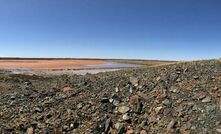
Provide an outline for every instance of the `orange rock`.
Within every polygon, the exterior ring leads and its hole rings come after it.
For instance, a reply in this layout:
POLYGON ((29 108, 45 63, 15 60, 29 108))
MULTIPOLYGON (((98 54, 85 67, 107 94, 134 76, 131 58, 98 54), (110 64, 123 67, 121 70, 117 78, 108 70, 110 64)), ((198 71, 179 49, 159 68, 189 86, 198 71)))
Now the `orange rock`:
POLYGON ((26 134, 33 134, 34 132, 34 130, 31 126, 29 129, 28 127, 26 134))
POLYGON ((69 87, 64 87, 63 90, 64 93, 68 93, 72 91, 73 91, 73 89, 69 87))
POLYGON ((131 97, 130 96, 129 105, 132 107, 138 102, 139 96, 135 95, 131 97))

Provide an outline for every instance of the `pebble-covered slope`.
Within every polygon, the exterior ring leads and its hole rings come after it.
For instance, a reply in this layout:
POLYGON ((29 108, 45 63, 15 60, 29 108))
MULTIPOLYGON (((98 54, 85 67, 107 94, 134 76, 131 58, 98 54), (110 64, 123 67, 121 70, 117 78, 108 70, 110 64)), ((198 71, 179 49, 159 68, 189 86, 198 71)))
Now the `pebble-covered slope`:
POLYGON ((13 133, 48 133, 63 134, 61 133, 92 134, 160 134, 172 133, 177 134, 193 134, 197 133, 202 134, 212 134, 221 133, 221 63, 215 60, 206 61, 192 62, 149 68, 145 68, 97 74, 98 75, 72 76, 57 76, 46 78, 35 76, 14 75, 0 74, 0 133, 4 134, 13 133))

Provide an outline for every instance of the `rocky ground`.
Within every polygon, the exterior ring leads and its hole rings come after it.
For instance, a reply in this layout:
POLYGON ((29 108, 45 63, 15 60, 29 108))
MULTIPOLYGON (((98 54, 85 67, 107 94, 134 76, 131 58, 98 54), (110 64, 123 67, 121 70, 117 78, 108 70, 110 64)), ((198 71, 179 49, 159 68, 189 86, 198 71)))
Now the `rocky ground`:
POLYGON ((53 76, 49 77, 17 75, 0 71, 0 134, 6 134, 14 133, 22 134, 26 133, 29 134, 38 133, 49 134, 53 133, 58 134, 126 134, 193 134, 212 134, 221 133, 221 63, 215 59, 208 61, 203 61, 183 63, 148 68, 130 69, 113 72, 101 73, 94 75, 88 74, 84 76, 73 75, 53 76))

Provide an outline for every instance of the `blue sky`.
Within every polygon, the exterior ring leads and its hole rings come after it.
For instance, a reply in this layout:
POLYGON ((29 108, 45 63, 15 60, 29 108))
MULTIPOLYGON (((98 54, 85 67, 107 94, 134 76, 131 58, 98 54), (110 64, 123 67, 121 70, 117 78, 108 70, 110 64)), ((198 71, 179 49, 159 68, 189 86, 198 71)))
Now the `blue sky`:
POLYGON ((112 58, 156 59, 169 60, 182 60, 203 59, 216 58, 221 57, 221 0, 18 0, 0 0, 0 56, 27 57, 53 57, 112 58))

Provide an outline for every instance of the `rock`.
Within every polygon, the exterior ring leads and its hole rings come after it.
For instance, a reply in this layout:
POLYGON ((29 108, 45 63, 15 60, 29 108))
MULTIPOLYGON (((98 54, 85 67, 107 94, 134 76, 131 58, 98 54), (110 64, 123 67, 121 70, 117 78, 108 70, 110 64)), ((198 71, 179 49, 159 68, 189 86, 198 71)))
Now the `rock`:
POLYGON ((156 116, 151 115, 148 119, 149 123, 156 123, 157 121, 157 120, 156 116))
POLYGON ((206 93, 198 93, 193 97, 199 100, 201 100, 205 98, 206 97, 206 93))
POLYGON ((133 91, 133 88, 131 87, 130 86, 129 91, 132 95, 133 91))
POLYGON ((79 103, 78 105, 77 103, 77 108, 80 109, 83 107, 83 103, 79 103))
POLYGON ((214 105, 206 105, 205 107, 207 112, 210 113, 214 111, 215 111, 216 107, 215 103, 214 105))
POLYGON ((221 111, 221 97, 220 100, 219 105, 221 111))
POLYGON ((199 76, 194 76, 192 77, 196 80, 199 79, 199 76))
POLYGON ((139 113, 137 114, 141 113, 143 106, 142 102, 140 101, 139 96, 135 95, 131 97, 130 96, 129 104, 132 109, 135 113, 139 113))
POLYGON ((177 122, 178 121, 173 120, 168 124, 167 129, 168 131, 174 128, 177 122))
POLYGON ((64 87, 63 90, 64 93, 68 93, 74 90, 70 87, 64 87))
POLYGON ((156 81, 160 81, 161 79, 160 75, 159 77, 156 78, 156 81))
POLYGON ((38 123, 36 127, 39 129, 41 129, 45 128, 45 125, 41 123, 38 123))
POLYGON ((110 130, 111 124, 112 126, 111 118, 110 118, 106 120, 105 125, 105 133, 106 133, 110 130))
POLYGON ((101 101, 101 103, 109 103, 109 98, 102 98, 101 101))
POLYGON ((115 89, 116 94, 117 93, 119 92, 119 88, 117 86, 115 89))
POLYGON ((139 80, 138 79, 134 77, 130 77, 130 83, 135 86, 139 86, 138 85, 139 80))
POLYGON ((182 104, 180 105, 179 106, 175 108, 176 112, 182 112, 186 109, 185 108, 182 104))
POLYGON ((134 130, 130 129, 131 130, 127 130, 126 134, 134 134, 134 130))
POLYGON ((160 107, 155 108, 155 113, 157 114, 161 113, 159 112, 164 108, 160 106, 160 107))
POLYGON ((112 103, 114 102, 114 99, 110 98, 112 99, 109 99, 109 102, 112 103))
POLYGON ((130 117, 128 113, 127 113, 123 115, 122 118, 125 122, 126 121, 130 120, 130 117))
POLYGON ((132 107, 138 102, 139 96, 135 95, 131 97, 130 96, 129 105, 132 107))
POLYGON ((75 120, 76 121, 72 121, 71 125, 70 123, 70 128, 73 129, 75 129, 79 127, 80 123, 79 122, 75 120))
POLYGON ((113 100, 113 105, 115 106, 119 106, 120 102, 121 101, 115 100, 113 100))
POLYGON ((177 78, 178 80, 178 75, 176 74, 171 74, 169 78, 169 79, 171 83, 176 82, 177 78))
POLYGON ((118 112, 122 113, 123 114, 127 113, 130 109, 128 106, 122 106, 118 107, 118 112))
POLYGON ((216 129, 217 132, 220 133, 221 133, 221 127, 220 129, 216 129))
POLYGON ((136 128, 134 133, 136 134, 140 134, 141 130, 141 128, 139 127, 137 128, 136 128))
POLYGON ((65 125, 63 126, 63 130, 68 130, 69 126, 65 125))
POLYGON ((143 130, 139 133, 142 134, 148 134, 146 130, 143 130))
POLYGON ((171 104, 170 100, 166 99, 162 102, 162 103, 167 106, 171 105, 171 104))
POLYGON ((203 103, 207 103, 211 102, 211 98, 209 97, 207 97, 202 100, 203 103))
POLYGON ((193 125, 189 122, 187 122, 185 126, 186 131, 187 130, 190 130, 192 126, 193 125))
POLYGON ((175 86, 172 86, 170 89, 170 91, 174 93, 178 93, 179 92, 179 88, 175 86))
POLYGON ((59 128, 54 128, 54 134, 63 134, 62 129, 62 127, 57 127, 59 128))
POLYGON ((31 127, 27 129, 26 134, 33 134, 34 133, 34 129, 31 127))
POLYGON ((15 94, 14 96, 13 94, 10 98, 11 100, 15 100, 16 98, 15 94))
POLYGON ((118 122, 114 125, 115 129, 119 130, 122 126, 123 128, 123 123, 121 123, 118 122))
POLYGON ((118 134, 124 134, 125 132, 125 127, 123 126, 121 127, 120 128, 117 133, 118 134))
POLYGON ((141 128, 142 126, 142 128, 146 126, 148 124, 148 120, 145 119, 145 121, 144 119, 140 125, 141 128))
POLYGON ((35 112, 41 113, 42 111, 42 109, 38 107, 36 107, 35 110, 35 112))

